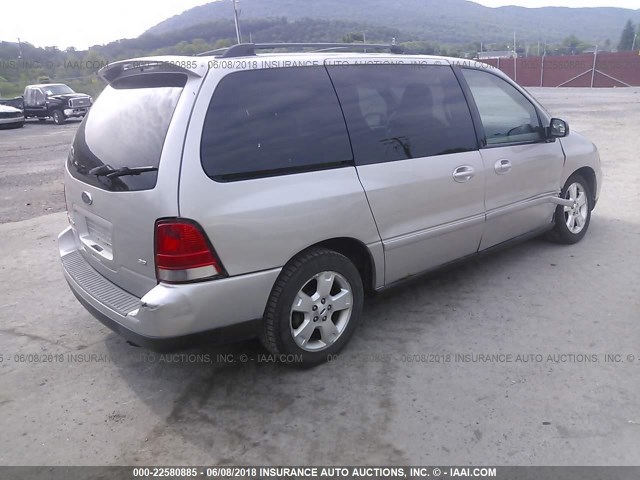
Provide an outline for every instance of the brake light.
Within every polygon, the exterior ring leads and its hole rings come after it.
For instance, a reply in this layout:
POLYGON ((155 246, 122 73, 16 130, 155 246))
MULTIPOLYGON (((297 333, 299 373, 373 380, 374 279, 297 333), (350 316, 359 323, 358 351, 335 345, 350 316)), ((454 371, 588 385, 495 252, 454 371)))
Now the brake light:
POLYGON ((155 242, 155 259, 157 279, 164 282, 175 283, 188 282, 212 278, 223 274, 224 270, 221 264, 202 229, 194 222, 182 219, 169 219, 156 221, 155 242))

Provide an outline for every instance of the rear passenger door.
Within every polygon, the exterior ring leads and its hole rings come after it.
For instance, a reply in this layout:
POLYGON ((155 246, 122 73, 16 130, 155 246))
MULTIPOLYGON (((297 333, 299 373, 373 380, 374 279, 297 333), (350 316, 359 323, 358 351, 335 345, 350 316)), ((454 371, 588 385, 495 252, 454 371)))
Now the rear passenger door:
POLYGON ((480 120, 479 125, 484 145, 480 151, 485 164, 487 185, 486 194, 487 223, 480 249, 486 249, 513 238, 533 232, 551 224, 556 205, 550 202, 550 198, 557 196, 565 157, 559 141, 548 142, 537 109, 516 87, 494 73, 472 69, 462 69, 463 75, 473 96, 472 107, 477 106, 480 120))
POLYGON ((439 65, 327 65, 345 115, 359 177, 368 198, 385 249, 385 283, 388 284, 476 252, 480 242, 485 217, 483 165, 470 112, 461 88, 450 66, 439 65))

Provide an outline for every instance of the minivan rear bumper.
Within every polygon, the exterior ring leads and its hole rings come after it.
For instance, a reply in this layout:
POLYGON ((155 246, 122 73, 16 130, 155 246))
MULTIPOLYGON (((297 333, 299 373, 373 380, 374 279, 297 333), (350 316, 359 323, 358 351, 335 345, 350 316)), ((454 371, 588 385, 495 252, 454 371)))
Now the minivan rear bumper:
POLYGON ((206 282, 175 285, 159 283, 140 299, 125 291, 98 273, 83 257, 78 247, 72 227, 68 227, 59 236, 59 249, 65 277, 73 293, 87 310, 102 323, 134 343, 155 350, 170 350, 192 346, 203 341, 219 343, 225 343, 257 335, 268 297, 281 268, 206 282))

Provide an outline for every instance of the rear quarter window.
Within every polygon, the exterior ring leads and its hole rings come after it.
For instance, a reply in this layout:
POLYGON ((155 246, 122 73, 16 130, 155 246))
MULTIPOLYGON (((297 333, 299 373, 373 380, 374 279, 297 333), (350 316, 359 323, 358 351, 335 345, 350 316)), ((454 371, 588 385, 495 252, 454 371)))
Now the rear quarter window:
POLYGON ((231 181, 344 166, 352 163, 352 154, 348 136, 341 110, 330 80, 324 67, 306 67, 257 70, 232 73, 223 78, 213 94, 204 123, 201 142, 201 158, 203 169, 210 178, 219 181, 231 181))

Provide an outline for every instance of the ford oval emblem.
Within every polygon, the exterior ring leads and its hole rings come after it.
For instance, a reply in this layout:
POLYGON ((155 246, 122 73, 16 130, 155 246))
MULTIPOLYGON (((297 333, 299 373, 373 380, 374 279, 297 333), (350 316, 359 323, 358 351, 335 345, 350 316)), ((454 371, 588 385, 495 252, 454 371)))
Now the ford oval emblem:
POLYGON ((85 204, 90 205, 93 203, 93 199, 90 193, 85 191, 83 191, 81 197, 82 199, 85 204))

